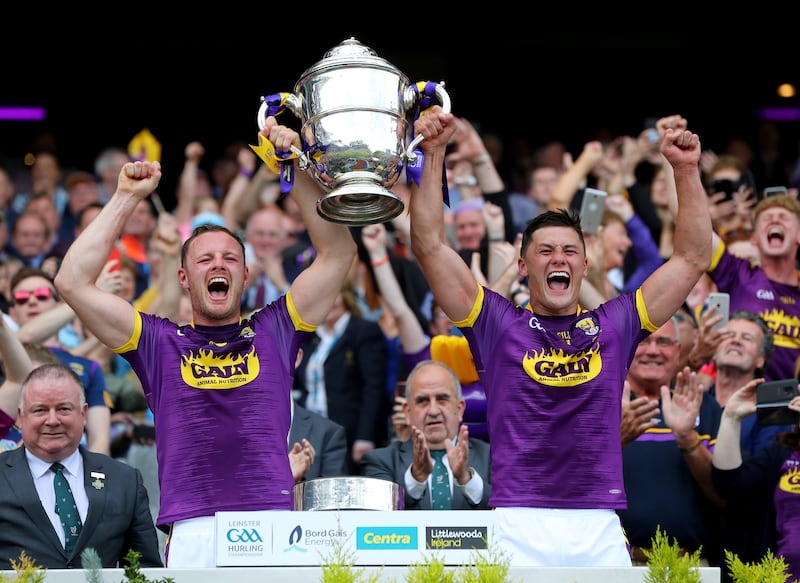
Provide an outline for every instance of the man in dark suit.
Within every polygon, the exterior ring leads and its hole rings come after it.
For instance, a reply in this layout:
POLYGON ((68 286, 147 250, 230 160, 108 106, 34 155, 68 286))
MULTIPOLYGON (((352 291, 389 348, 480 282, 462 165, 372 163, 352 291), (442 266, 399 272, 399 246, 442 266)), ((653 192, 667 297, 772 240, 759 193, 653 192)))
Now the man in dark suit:
POLYGON ((323 416, 308 410, 294 403, 292 421, 289 435, 290 457, 293 472, 296 482, 318 478, 347 476, 347 446, 345 430, 343 426, 323 416))
POLYGON ((417 364, 406 380, 407 398, 404 408, 411 430, 410 439, 368 452, 362 457, 363 476, 394 481, 402 486, 404 491, 404 508, 408 510, 429 510, 433 509, 431 493, 435 451, 446 451, 443 459, 449 478, 452 510, 487 509, 491 488, 491 475, 489 459, 489 443, 469 436, 467 426, 462 424, 465 405, 458 377, 447 365, 439 361, 426 360, 417 364))
POLYGON ((22 400, 18 415, 24 446, 0 454, 0 570, 12 570, 10 560, 18 560, 23 551, 39 566, 49 569, 82 568, 80 554, 86 547, 98 551, 104 568, 119 568, 129 550, 139 551, 141 567, 163 567, 158 548, 157 538, 141 473, 136 469, 105 455, 91 452, 79 445, 86 421, 87 409, 81 379, 69 368, 59 363, 43 365, 33 370, 22 383, 22 400), (56 496, 54 483, 55 471, 52 466, 57 461, 63 468, 63 476, 69 486, 80 523, 72 529, 74 539, 65 533, 64 518, 57 512, 66 498, 56 496), (74 546, 68 553, 64 548, 74 546))

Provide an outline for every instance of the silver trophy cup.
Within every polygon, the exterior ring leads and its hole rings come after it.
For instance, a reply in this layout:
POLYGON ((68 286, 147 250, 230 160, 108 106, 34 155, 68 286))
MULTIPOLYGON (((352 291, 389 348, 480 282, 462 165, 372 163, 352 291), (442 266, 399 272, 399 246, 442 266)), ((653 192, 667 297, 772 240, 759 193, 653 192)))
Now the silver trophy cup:
MULTIPOLYGON (((306 71, 295 85, 294 93, 283 94, 282 104, 302 122, 301 135, 306 145, 305 152, 295 152, 300 159, 300 167, 308 169, 327 193, 318 200, 317 210, 321 217, 332 222, 354 226, 383 223, 399 215, 404 209, 404 202, 390 190, 408 162, 417 158, 413 151, 422 139, 420 135, 409 142, 413 121, 412 112, 421 105, 420 86, 433 86, 434 96, 445 112, 450 112, 450 100, 442 84, 411 84, 404 74, 369 48, 350 38, 327 52, 323 59, 306 71)), ((275 111, 263 96, 257 119, 259 128, 263 130, 266 117, 275 111)))

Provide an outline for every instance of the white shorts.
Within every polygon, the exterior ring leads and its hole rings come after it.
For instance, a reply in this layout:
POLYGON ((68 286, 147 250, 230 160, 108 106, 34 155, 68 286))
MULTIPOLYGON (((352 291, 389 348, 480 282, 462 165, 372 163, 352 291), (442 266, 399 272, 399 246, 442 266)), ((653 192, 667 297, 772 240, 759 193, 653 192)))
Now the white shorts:
POLYGON ((496 508, 495 529, 490 536, 490 547, 502 549, 510 554, 509 558, 511 566, 602 567, 631 567, 631 558, 618 515, 612 510, 580 509, 512 508, 496 508))
POLYGON ((166 541, 165 564, 166 568, 216 568, 216 521, 214 516, 177 521, 172 524, 166 541))

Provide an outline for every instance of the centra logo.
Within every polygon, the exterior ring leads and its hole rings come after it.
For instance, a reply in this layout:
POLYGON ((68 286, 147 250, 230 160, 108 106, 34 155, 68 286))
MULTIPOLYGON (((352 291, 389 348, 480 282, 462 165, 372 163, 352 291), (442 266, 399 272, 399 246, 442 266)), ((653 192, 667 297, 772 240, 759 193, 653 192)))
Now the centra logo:
POLYGON ((416 527, 357 527, 356 532, 356 548, 359 550, 384 550, 389 549, 416 550, 418 547, 418 535, 416 527))

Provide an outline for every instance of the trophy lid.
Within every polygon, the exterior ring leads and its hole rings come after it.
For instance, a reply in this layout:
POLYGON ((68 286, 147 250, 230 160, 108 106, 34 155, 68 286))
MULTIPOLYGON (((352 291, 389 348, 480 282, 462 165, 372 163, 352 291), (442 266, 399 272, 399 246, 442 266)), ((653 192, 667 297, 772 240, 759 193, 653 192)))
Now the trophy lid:
POLYGON ((405 75, 396 67, 383 58, 379 57, 374 50, 362 44, 353 37, 343 41, 338 45, 330 49, 325 53, 324 58, 305 71, 297 85, 302 85, 305 79, 324 73, 334 69, 357 67, 379 69, 393 73, 405 79, 405 75))

